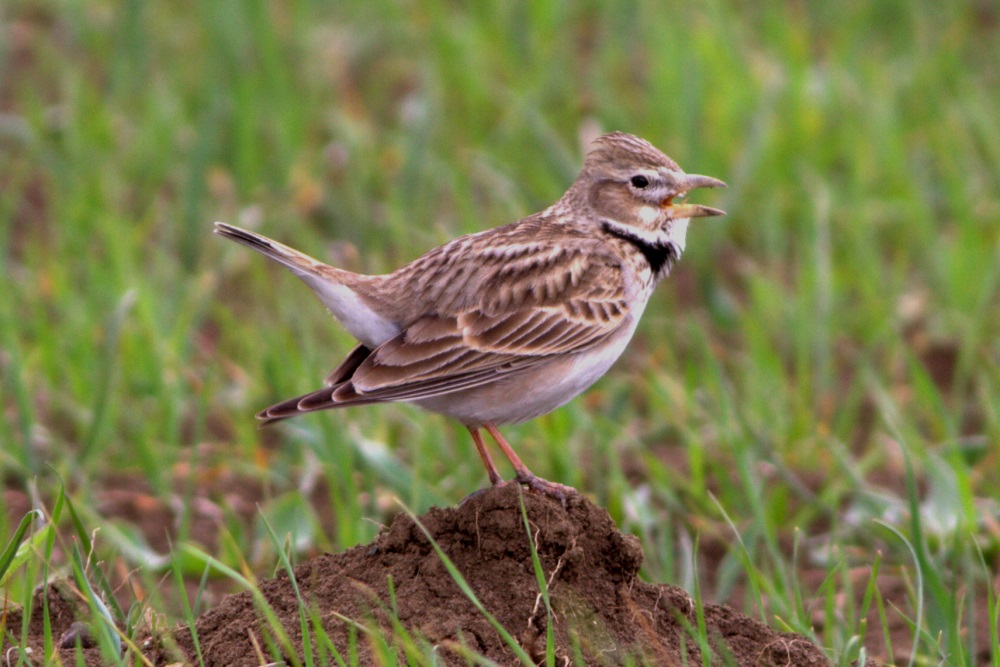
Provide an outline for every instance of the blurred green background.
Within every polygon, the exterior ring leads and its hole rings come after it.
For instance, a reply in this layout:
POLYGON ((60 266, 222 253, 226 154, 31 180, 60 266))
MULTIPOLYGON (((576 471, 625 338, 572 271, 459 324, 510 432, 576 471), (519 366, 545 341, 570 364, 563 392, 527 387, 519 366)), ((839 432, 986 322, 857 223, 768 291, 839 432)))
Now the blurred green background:
MULTIPOLYGON (((1000 504, 1000 13, 997 2, 534 2, 187 2, 8 0, 0 7, 0 469, 5 496, 0 535, 4 542, 30 507, 45 507, 63 483, 108 555, 150 605, 169 614, 175 596, 158 581, 172 544, 194 542, 221 560, 268 573, 275 557, 259 517, 294 535, 297 558, 366 541, 396 512, 395 495, 417 510, 458 501, 486 480, 464 428, 407 406, 381 406, 318 414, 259 430, 252 413, 275 401, 315 388, 353 343, 297 280, 253 253, 211 236, 214 219, 244 225, 350 270, 386 272, 457 235, 511 222, 557 200, 579 170, 587 136, 616 129, 646 137, 690 171, 720 177, 731 187, 694 197, 729 214, 692 225, 686 257, 654 295, 628 353, 595 388, 560 411, 505 432, 535 473, 580 488, 644 543, 646 578, 677 583, 813 637, 847 663, 863 648, 888 659, 915 653, 930 664, 995 664, 1000 504), (877 604, 860 599, 877 584, 877 604)), ((33 575, 7 590, 30 591, 33 575)))

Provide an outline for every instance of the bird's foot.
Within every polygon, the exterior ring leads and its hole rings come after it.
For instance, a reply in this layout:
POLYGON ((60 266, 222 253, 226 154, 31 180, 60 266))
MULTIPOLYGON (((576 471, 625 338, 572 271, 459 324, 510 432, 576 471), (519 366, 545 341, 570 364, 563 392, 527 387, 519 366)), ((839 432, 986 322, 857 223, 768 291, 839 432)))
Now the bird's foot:
POLYGON ((549 481, 530 473, 528 474, 518 474, 512 481, 526 487, 530 490, 558 499, 564 509, 567 505, 567 498, 574 495, 578 494, 578 491, 572 487, 558 483, 549 481))
POLYGON ((460 506, 478 497, 493 488, 498 488, 512 484, 516 484, 526 487, 530 490, 555 498, 566 508, 568 498, 579 493, 575 488, 547 480, 530 473, 526 475, 519 475, 508 481, 500 480, 496 482, 492 482, 490 487, 479 489, 469 494, 459 502, 460 506))

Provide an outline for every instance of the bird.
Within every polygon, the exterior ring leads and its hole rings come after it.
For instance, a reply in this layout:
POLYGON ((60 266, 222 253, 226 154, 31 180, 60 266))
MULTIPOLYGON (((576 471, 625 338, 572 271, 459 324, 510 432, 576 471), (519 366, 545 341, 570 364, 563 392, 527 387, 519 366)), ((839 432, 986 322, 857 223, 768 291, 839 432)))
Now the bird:
POLYGON ((578 176, 558 201, 541 211, 510 224, 455 238, 388 274, 364 275, 333 267, 260 234, 218 221, 214 233, 246 246, 283 265, 306 284, 358 343, 326 377, 323 388, 276 403, 256 415, 265 424, 320 410, 390 402, 408 402, 459 421, 469 431, 492 486, 513 483, 564 501, 577 490, 533 474, 498 430, 498 426, 524 422, 557 409, 591 386, 623 353, 656 286, 669 274, 685 249, 690 219, 725 214, 721 209, 682 202, 693 189, 726 187, 720 179, 683 172, 677 163, 646 140, 623 132, 608 132, 592 141, 578 176), (512 481, 505 483, 486 446, 482 431, 488 432, 515 471, 512 481))

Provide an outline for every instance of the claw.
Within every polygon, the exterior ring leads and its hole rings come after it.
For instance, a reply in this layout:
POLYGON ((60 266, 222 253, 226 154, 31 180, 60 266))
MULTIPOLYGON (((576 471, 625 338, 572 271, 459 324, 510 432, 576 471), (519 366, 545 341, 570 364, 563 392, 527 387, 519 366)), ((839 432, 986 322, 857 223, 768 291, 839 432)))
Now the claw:
POLYGON ((533 474, 528 475, 518 475, 512 481, 527 487, 530 490, 555 498, 560 502, 564 509, 567 507, 567 497, 578 494, 576 489, 572 487, 543 479, 533 474))

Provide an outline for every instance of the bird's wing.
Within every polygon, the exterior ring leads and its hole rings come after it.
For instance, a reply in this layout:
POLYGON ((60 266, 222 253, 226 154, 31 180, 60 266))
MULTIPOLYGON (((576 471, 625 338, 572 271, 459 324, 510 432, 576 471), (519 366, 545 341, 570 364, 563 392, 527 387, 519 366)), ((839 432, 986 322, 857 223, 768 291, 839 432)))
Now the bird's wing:
POLYGON ((331 387, 342 383, 350 379, 353 374, 371 353, 371 350, 362 344, 359 344, 353 348, 339 365, 332 371, 327 376, 324 381, 324 385, 331 387))
POLYGON ((333 402, 356 400, 373 401, 414 400, 467 389, 492 382, 500 375, 558 357, 587 350, 615 335, 630 316, 620 279, 615 289, 603 282, 600 290, 578 291, 567 299, 546 305, 524 305, 515 309, 494 313, 476 307, 456 315, 430 315, 417 320, 397 336, 377 348, 356 368, 351 377, 331 394, 333 402))
MULTIPOLYGON (((379 285, 381 294, 412 301, 393 306, 400 312, 408 309, 421 313, 381 345, 355 349, 328 378, 328 387, 272 406, 258 416, 269 421, 321 409, 378 402, 418 400, 466 390, 491 383, 504 374, 599 346, 631 322, 629 284, 622 259, 597 239, 582 234, 569 238, 540 214, 510 226, 460 238, 432 251, 390 275, 379 285)), ((360 294, 374 284, 358 286, 360 294)))
POLYGON ((269 422, 307 412, 351 405, 418 400, 470 389, 493 382, 500 376, 558 356, 585 350, 612 335, 622 324, 627 314, 623 304, 571 302, 561 307, 525 308, 501 315, 489 316, 477 311, 457 316, 429 316, 421 319, 395 337, 369 353, 358 363, 367 350, 359 345, 327 380, 341 380, 324 388, 277 404, 259 413, 258 417, 269 422))
POLYGON ((598 345, 616 334, 631 316, 620 268, 612 262, 601 260, 587 267, 587 279, 566 280, 559 291, 532 290, 517 283, 521 276, 505 276, 506 295, 484 294, 480 304, 457 313, 427 315, 406 326, 402 332, 371 351, 359 345, 327 379, 329 387, 272 406, 258 416, 269 421, 322 409, 380 402, 417 400, 465 390, 491 383, 504 374, 562 356, 580 352, 598 345), (505 309, 497 303, 510 303, 513 298, 521 305, 505 309))

